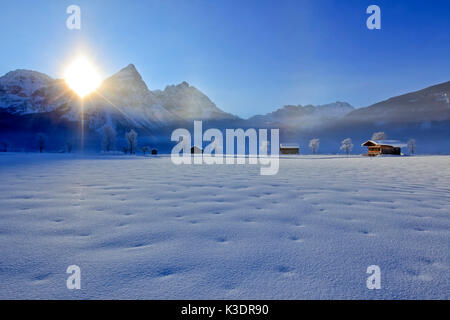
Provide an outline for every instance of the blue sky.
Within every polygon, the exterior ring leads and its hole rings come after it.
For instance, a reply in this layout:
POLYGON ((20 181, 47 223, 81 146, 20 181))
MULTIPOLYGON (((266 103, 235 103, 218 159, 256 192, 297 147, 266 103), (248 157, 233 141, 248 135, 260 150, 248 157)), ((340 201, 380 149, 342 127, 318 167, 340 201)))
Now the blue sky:
POLYGON ((347 101, 357 107, 366 106, 392 96, 450 80, 450 2, 446 0, 423 1, 405 0, 349 0, 343 1, 321 0, 263 1, 243 0, 140 0, 116 1, 112 0, 30 1, 21 0, 9 1, 0 0, 0 37, 2 45, 0 52, 0 74, 19 68, 36 70, 61 78, 65 66, 80 50, 94 60, 105 78, 131 63, 135 64, 150 89, 162 89, 167 85, 187 81, 205 93, 222 109, 243 117, 270 112, 285 104, 323 104, 335 101, 347 101), (72 4, 81 6, 82 27, 80 31, 67 30, 65 22, 67 18, 66 7, 72 4), (381 7, 382 30, 368 30, 366 26, 366 7, 375 3, 381 7))

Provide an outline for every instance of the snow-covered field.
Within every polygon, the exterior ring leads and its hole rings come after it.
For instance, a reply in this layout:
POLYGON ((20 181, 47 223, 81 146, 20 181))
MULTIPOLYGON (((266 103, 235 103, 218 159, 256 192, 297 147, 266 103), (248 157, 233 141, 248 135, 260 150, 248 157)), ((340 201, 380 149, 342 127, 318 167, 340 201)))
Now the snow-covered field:
POLYGON ((450 156, 365 158, 361 157, 304 156, 281 159, 279 174, 272 176, 261 176, 257 165, 174 166, 168 157, 87 156, 47 154, 5 154, 0 155, 0 298, 59 298, 236 299, 383 299, 450 298, 450 156), (377 264, 381 269, 381 290, 366 289, 366 268, 377 264), (66 268, 75 264, 81 268, 81 290, 68 290, 66 268))

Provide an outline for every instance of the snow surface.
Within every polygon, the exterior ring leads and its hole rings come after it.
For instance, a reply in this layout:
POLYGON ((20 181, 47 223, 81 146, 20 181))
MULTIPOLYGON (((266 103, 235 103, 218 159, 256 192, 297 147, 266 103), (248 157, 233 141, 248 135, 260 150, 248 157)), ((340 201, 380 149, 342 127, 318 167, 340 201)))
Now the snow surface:
POLYGON ((450 156, 376 158, 325 156, 292 156, 281 159, 279 174, 275 176, 260 176, 257 165, 174 166, 168 157, 87 156, 48 154, 6 154, 0 154, 0 298, 55 298, 74 299, 95 298, 202 299, 215 298, 238 299, 382 299, 421 299, 450 298, 449 266, 450 222, 450 156), (81 290, 66 289, 67 267, 74 264, 81 267, 81 290), (381 290, 366 289, 367 267, 374 264, 381 267, 381 290))

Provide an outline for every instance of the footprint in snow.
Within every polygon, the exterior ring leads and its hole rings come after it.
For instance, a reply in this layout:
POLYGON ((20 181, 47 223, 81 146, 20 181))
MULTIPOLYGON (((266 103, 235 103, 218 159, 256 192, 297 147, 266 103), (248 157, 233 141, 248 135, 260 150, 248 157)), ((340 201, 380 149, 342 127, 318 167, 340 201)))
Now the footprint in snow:
POLYGON ((296 242, 303 242, 303 241, 300 237, 296 236, 290 236, 289 239, 296 242))
POLYGON ((216 239, 216 242, 222 243, 226 243, 227 241, 225 237, 220 237, 216 239))
POLYGON ((278 266, 277 269, 278 272, 285 274, 287 274, 291 272, 291 269, 289 267, 285 266, 278 266))
POLYGON ((167 277, 175 273, 174 272, 172 269, 168 268, 165 269, 163 269, 158 272, 158 276, 163 277, 167 277))
POLYGON ((35 276, 33 280, 39 282, 39 281, 43 281, 47 279, 51 274, 52 273, 46 273, 42 274, 35 276))

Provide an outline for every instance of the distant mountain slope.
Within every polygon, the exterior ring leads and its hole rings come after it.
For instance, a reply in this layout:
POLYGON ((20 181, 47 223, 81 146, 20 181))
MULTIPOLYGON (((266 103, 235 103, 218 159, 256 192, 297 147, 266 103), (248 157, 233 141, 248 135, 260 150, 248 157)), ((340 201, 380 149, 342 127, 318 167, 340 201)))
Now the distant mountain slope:
POLYGON ((347 120, 362 122, 391 122, 414 123, 420 123, 426 121, 435 121, 450 120, 450 81, 444 83, 429 87, 415 92, 409 93, 388 99, 365 108, 357 109, 348 114, 345 118, 347 120))
POLYGON ((355 109, 349 103, 343 102, 336 102, 330 104, 315 106, 310 105, 304 106, 299 105, 297 106, 288 105, 268 114, 251 117, 248 121, 255 124, 260 125, 277 126, 295 128, 313 128, 321 125, 328 121, 339 119, 355 109))
POLYGON ((180 84, 167 86, 163 91, 159 90, 153 91, 153 93, 160 103, 169 111, 181 119, 186 120, 210 120, 237 119, 237 117, 221 110, 204 94, 194 87, 189 85, 186 81, 180 84))

